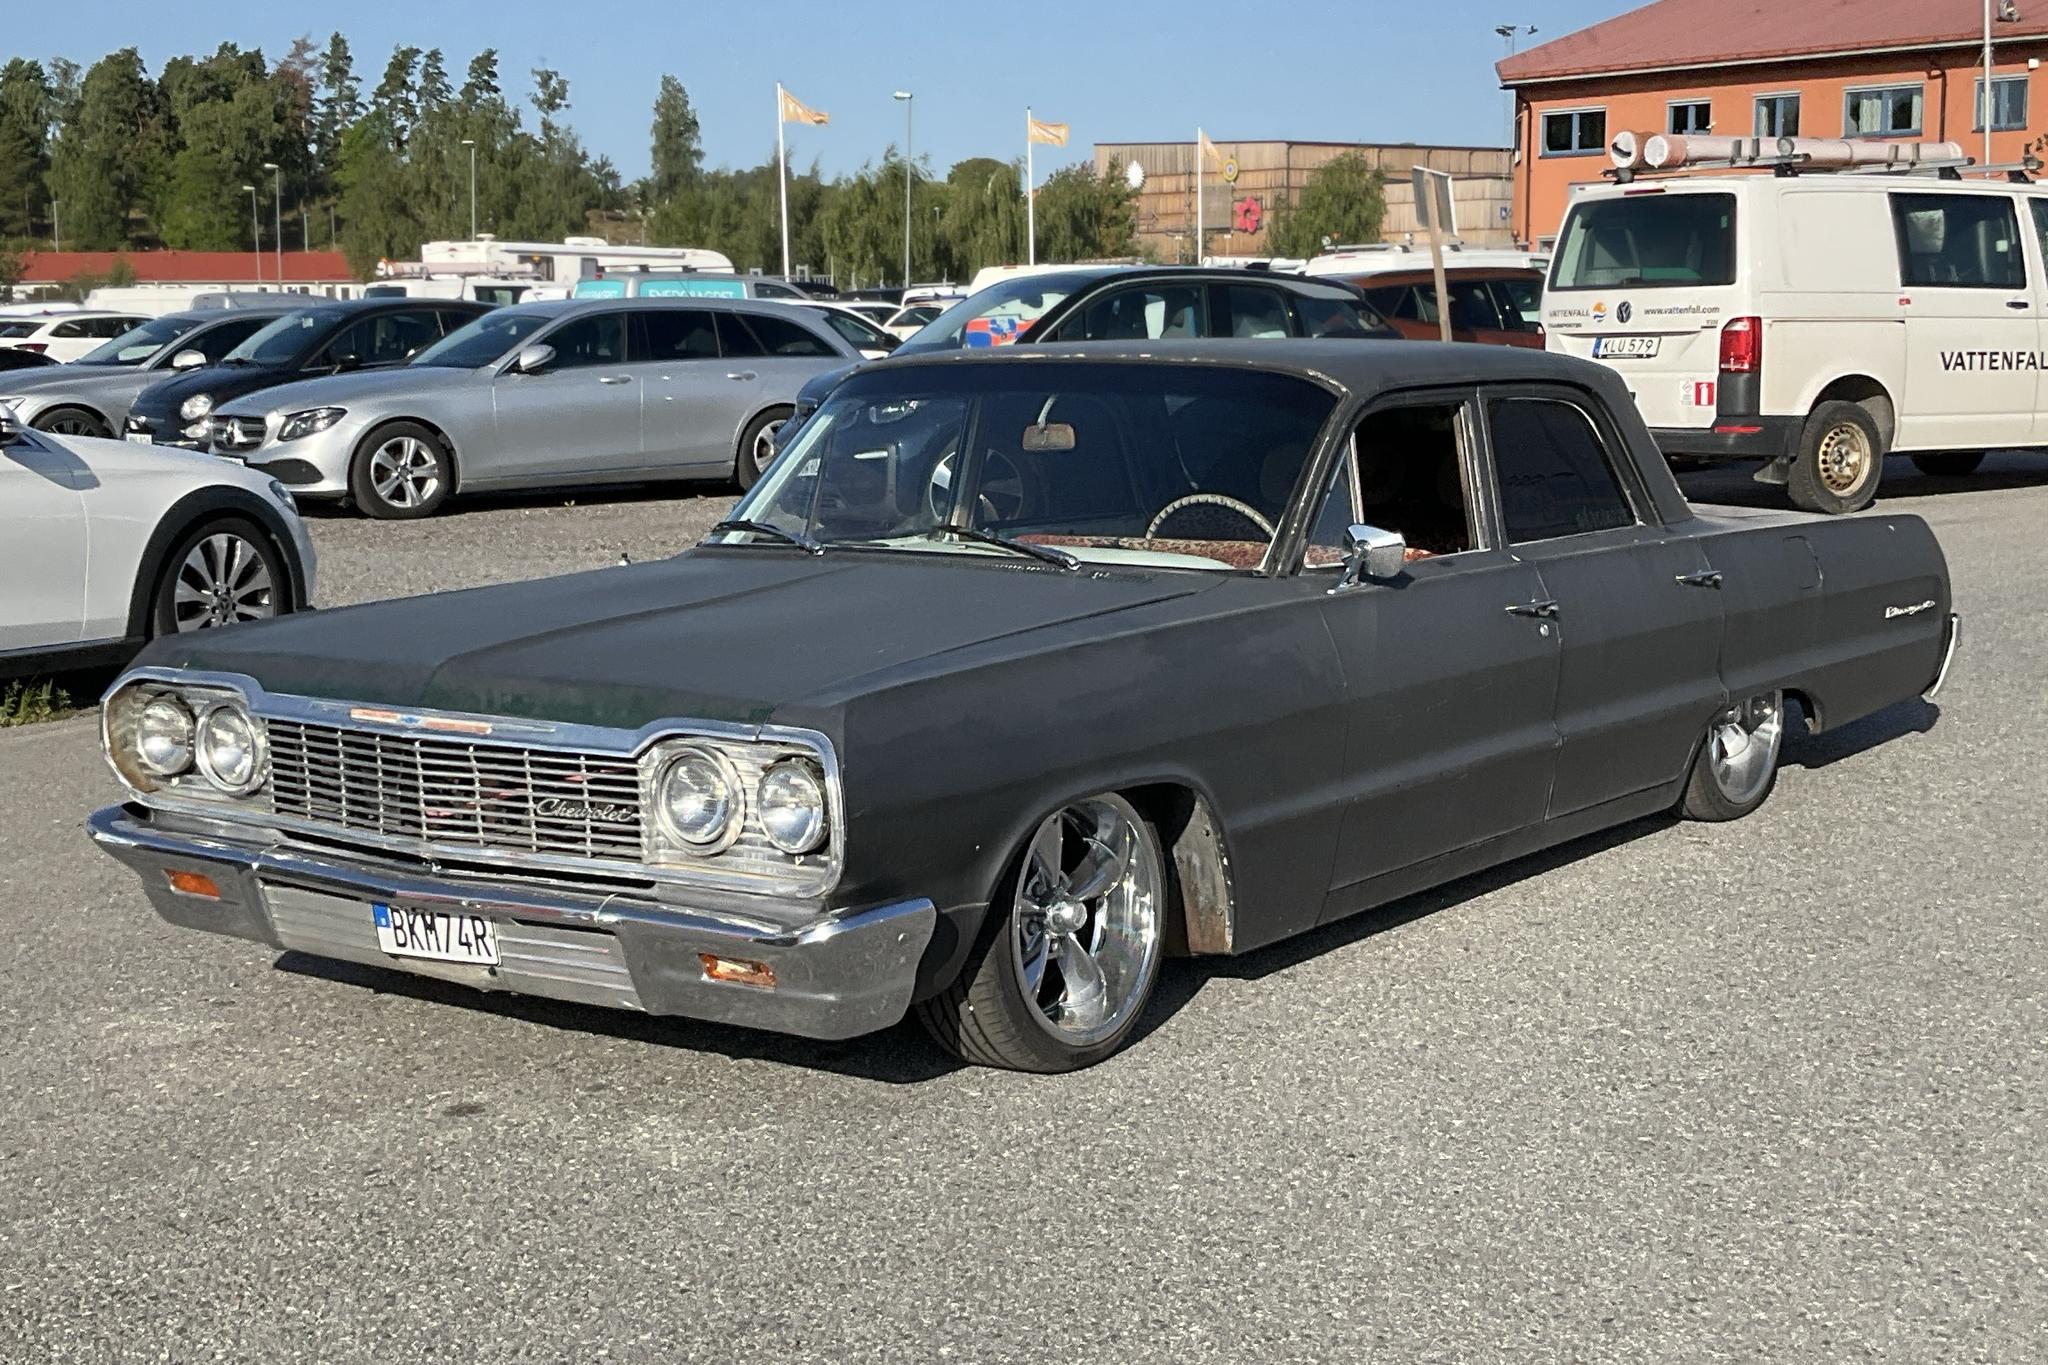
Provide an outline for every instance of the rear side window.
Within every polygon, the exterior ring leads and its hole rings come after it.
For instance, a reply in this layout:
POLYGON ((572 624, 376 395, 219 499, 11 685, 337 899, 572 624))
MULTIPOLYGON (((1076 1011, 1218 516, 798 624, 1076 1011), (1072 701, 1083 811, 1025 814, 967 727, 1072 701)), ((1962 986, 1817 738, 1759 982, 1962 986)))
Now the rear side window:
POLYGON ((1382 325, 1378 317, 1367 318, 1357 307, 1339 300, 1297 295, 1294 301, 1303 336, 1314 338, 1355 338, 1369 335, 1372 328, 1382 325))
POLYGON ((1256 286, 1230 285, 1223 289, 1224 303, 1229 315, 1229 336, 1237 338, 1266 339, 1289 337, 1291 329, 1285 300, 1277 290, 1256 286))
POLYGON ((1554 398, 1497 398, 1488 403, 1488 417, 1507 540, 1514 545, 1633 525, 1636 519, 1595 426, 1581 408, 1554 398))
POLYGON ((718 311, 715 315, 716 328, 724 356, 728 358, 746 358, 763 356, 765 352, 760 343, 735 313, 718 311))
POLYGON ((718 359, 720 352, 717 331, 712 315, 707 311, 658 309, 640 314, 644 330, 646 359, 656 362, 704 359, 718 359))
POLYGON ((1715 286, 1733 283, 1735 276, 1735 198, 1729 194, 1653 194, 1585 201, 1573 207, 1564 230, 1550 287, 1565 290, 1715 286))
POLYGON ((796 322, 787 318, 761 313, 747 315, 743 322, 758 338, 767 355, 777 357, 833 357, 837 354, 827 342, 796 322))
POLYGON ((1061 328, 1061 340, 1153 340, 1165 338, 1198 338, 1209 334, 1204 311, 1204 287, 1193 284, 1149 286, 1114 291, 1085 306, 1077 327, 1071 324, 1061 328))
POLYGON ((1903 285, 1911 287, 2018 289, 2025 287, 2025 272, 2014 204, 2007 195, 1903 193, 1890 195, 1903 285))

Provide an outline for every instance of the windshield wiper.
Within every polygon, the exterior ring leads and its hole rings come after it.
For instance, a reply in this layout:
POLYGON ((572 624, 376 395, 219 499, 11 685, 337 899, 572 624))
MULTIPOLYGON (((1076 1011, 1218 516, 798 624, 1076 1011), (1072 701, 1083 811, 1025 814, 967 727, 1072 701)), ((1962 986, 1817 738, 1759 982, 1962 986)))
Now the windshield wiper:
POLYGON ((1078 557, 1058 548, 1014 540, 986 531, 970 527, 953 525, 942 525, 931 528, 926 534, 930 536, 954 536, 973 542, 1023 553, 1066 570, 1080 569, 1082 562, 1078 557))
POLYGON ((750 519, 739 518, 720 521, 713 526, 707 534, 714 534, 722 532, 746 532, 768 537, 798 548, 811 555, 820 555, 824 553, 824 545, 809 536, 750 519))

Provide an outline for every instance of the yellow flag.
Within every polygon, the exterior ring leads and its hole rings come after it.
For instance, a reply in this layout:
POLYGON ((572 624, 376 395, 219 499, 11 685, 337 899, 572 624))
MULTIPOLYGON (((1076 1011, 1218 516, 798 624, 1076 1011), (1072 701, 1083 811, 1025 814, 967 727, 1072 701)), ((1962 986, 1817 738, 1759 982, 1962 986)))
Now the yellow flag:
POLYGON ((826 112, 812 110, 803 104, 790 92, 783 90, 780 94, 780 115, 783 122, 805 123, 815 125, 824 125, 829 123, 829 116, 826 112))
POLYGON ((1068 141, 1070 129, 1068 124, 1048 122, 1034 118, 1028 118, 1028 135, 1030 142, 1063 147, 1068 141))
POLYGON ((1223 164, 1223 159, 1215 144, 1210 140, 1204 131, 1198 129, 1198 149, 1200 156, 1211 168, 1220 172, 1223 164))

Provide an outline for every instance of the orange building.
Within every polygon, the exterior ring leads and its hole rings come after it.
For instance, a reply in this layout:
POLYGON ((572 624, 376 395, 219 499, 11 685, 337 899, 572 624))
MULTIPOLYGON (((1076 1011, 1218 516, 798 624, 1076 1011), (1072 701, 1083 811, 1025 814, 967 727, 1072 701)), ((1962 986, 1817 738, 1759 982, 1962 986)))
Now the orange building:
MULTIPOLYGON (((1512 222, 1519 241, 1548 246, 1558 231, 1573 184, 1601 179, 1609 140, 1617 132, 1954 140, 1982 163, 1987 155, 1981 97, 1986 0, 1661 0, 1510 57, 1496 67, 1517 108, 1512 222)), ((2048 0, 1991 0, 1993 61, 1988 163, 2010 163, 2048 149, 2048 87, 2033 97, 2048 50, 2048 0)))

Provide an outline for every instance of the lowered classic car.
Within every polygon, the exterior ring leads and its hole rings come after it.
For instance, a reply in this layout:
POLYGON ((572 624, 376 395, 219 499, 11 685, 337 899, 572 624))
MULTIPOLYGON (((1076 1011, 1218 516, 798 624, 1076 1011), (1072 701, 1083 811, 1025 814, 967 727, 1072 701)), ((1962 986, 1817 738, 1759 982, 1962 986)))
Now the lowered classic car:
POLYGON ((1241 953, 1508 858, 1651 812, 1722 821, 1752 812, 1771 794, 1788 718, 1830 728, 1938 687, 1957 639, 1945 563, 1927 526, 1904 514, 1842 519, 1688 506, 1615 376, 1583 361, 1499 348, 1215 340, 1175 349, 1092 342, 890 362, 848 379, 706 542, 668 561, 368 606, 159 642, 108 693, 104 742, 130 798, 93 816, 90 830, 172 923, 483 987, 826 1037, 857 1036, 913 1014, 962 1059, 1041 1072, 1089 1065, 1127 1042, 1169 957, 1241 953))

